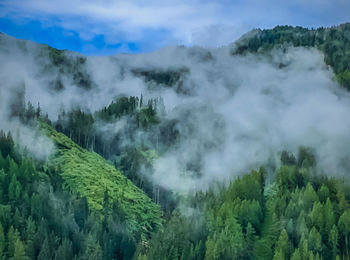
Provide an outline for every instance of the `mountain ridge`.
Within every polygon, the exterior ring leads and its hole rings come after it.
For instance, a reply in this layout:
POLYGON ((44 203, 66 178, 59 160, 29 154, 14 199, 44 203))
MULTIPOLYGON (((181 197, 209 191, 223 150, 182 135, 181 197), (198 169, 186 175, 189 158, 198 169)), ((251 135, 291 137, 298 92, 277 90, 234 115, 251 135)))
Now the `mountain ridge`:
POLYGON ((243 55, 247 53, 265 53, 275 48, 283 48, 285 49, 291 46, 298 47, 314 47, 321 51, 324 55, 324 60, 326 64, 331 66, 335 73, 340 84, 350 91, 350 23, 346 23, 339 25, 325 28, 321 27, 316 29, 309 29, 301 27, 285 26, 277 26, 272 29, 263 30, 259 29, 253 30, 244 35, 237 41, 231 45, 231 55, 243 55))

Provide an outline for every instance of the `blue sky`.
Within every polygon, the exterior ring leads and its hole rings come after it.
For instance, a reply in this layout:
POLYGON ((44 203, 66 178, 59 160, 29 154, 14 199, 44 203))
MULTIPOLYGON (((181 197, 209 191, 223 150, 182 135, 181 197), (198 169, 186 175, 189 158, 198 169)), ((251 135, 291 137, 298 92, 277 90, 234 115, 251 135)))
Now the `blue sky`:
POLYGON ((308 27, 330 26, 350 21, 350 0, 291 0, 287 1, 279 0, 218 0, 214 1, 202 0, 144 0, 140 1, 130 0, 0 0, 0 31, 15 37, 47 44, 56 48, 77 51, 90 55, 107 55, 126 52, 135 53, 152 51, 168 45, 184 45, 189 46, 196 45, 214 47, 229 44, 251 28, 270 28, 277 25, 297 25, 308 27))

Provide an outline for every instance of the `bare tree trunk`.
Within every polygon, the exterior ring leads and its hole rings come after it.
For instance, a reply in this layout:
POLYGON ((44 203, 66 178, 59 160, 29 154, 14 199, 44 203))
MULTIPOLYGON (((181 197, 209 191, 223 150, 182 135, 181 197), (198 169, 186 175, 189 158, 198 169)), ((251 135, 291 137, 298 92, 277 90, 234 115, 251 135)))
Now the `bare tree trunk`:
POLYGON ((157 200, 157 204, 161 204, 159 203, 160 199, 159 201, 160 190, 158 185, 157 190, 157 198, 158 196, 157 200))

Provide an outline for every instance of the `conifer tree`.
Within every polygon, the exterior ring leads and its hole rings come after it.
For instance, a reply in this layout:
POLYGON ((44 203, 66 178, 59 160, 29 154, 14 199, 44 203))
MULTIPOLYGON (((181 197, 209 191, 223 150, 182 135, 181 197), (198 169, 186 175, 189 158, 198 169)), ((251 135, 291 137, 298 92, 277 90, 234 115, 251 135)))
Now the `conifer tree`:
POLYGON ((9 259, 14 260, 28 260, 28 258, 25 254, 25 248, 23 244, 20 239, 17 239, 14 246, 14 256, 11 258, 9 259))
POLYGON ((4 260, 6 255, 5 252, 5 245, 6 247, 5 240, 5 236, 2 224, 0 222, 0 260, 4 260))

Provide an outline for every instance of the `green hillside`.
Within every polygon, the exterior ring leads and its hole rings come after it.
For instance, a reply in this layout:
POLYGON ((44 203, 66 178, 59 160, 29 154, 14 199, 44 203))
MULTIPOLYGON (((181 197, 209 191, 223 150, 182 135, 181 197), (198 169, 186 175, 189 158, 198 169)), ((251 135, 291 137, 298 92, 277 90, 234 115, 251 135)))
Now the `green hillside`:
POLYGON ((70 139, 63 134, 57 132, 48 125, 43 124, 42 127, 50 138, 57 144, 57 150, 50 163, 57 167, 63 180, 63 186, 70 191, 86 198, 90 209, 100 213, 102 219, 105 209, 116 207, 124 216, 130 230, 134 233, 139 233, 147 235, 161 226, 161 208, 157 205, 119 171, 117 170, 104 159, 96 153, 85 150, 76 144, 70 139), (108 205, 106 205, 106 196, 108 199, 108 205))
POLYGON ((176 211, 172 215, 161 230, 153 236, 149 243, 150 247, 142 259, 203 259, 210 260, 255 259, 290 260, 350 259, 349 243, 350 235, 350 186, 345 179, 337 178, 316 174, 316 162, 311 150, 301 146, 297 157, 286 151, 282 152, 281 159, 282 166, 275 173, 275 180, 269 184, 266 180, 266 170, 262 168, 251 172, 231 181, 228 185, 198 193, 191 198, 191 205, 197 207, 201 214, 184 217, 176 211))
POLYGON ((249 52, 254 53, 264 53, 274 48, 293 46, 298 47, 315 47, 324 53, 326 64, 331 66, 337 76, 338 82, 350 91, 350 65, 349 61, 350 57, 350 23, 346 23, 338 26, 327 28, 309 29, 300 27, 286 26, 277 26, 270 30, 262 30, 258 29, 250 32, 245 35, 235 43, 231 54, 244 54, 249 52))
POLYGON ((112 57, 93 57, 13 38, 0 33, 0 55, 6 65, 0 72, 2 83, 0 101, 0 259, 77 260, 194 260, 198 259, 215 260, 249 259, 294 260, 350 259, 350 164, 348 111, 350 107, 350 83, 350 23, 329 28, 309 29, 300 27, 278 26, 270 30, 253 30, 231 45, 220 49, 195 47, 172 47, 145 55, 116 55, 112 57), (44 149, 47 140, 54 145, 44 149))

